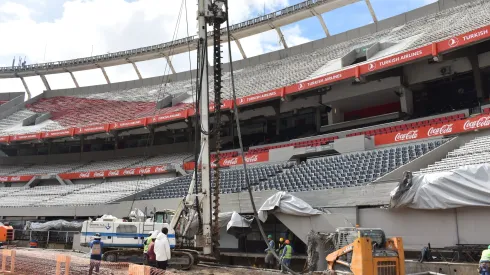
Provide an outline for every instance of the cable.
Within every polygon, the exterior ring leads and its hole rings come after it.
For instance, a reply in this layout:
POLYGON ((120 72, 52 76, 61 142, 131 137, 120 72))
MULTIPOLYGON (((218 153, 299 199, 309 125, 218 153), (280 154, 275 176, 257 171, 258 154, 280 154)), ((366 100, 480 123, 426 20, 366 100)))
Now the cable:
MULTIPOLYGON (((236 125, 237 129, 237 133, 239 141, 240 151, 243 162, 243 167, 248 191, 254 215, 262 237, 268 248, 267 239, 262 225, 258 215, 252 192, 251 186, 247 171, 247 166, 244 152, 243 148, 243 142, 241 134, 241 130, 237 105, 235 86, 234 79, 233 67, 233 63, 231 51, 231 37, 229 25, 229 17, 228 19, 229 12, 228 1, 226 0, 225 3, 227 20, 226 21, 229 60, 230 68, 232 91, 233 102, 236 125)), ((280 262, 281 266, 292 274, 298 274, 282 263, 279 258, 274 249, 273 248, 272 253, 276 259, 280 262)))

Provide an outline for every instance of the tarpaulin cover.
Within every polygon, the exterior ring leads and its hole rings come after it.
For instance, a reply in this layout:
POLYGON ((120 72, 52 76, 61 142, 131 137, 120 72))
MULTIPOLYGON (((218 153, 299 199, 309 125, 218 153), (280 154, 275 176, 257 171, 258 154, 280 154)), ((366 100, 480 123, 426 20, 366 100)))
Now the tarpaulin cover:
POLYGON ((414 174, 410 183, 406 177, 391 193, 391 198, 390 207, 394 208, 407 207, 417 209, 445 209, 469 206, 490 206, 490 168, 490 164, 480 164, 476 165, 470 165, 461 167, 453 171, 422 174, 414 174))
POLYGON ((273 195, 266 200, 260 208, 258 212, 258 216, 261 221, 264 222, 266 221, 268 216, 268 212, 272 211, 296 216, 308 216, 319 215, 324 213, 320 211, 313 208, 308 204, 302 200, 294 196, 283 191, 281 191, 273 195))
POLYGON ((80 231, 82 227, 82 222, 80 222, 74 221, 70 222, 63 220, 54 220, 56 221, 51 221, 43 223, 33 222, 26 222, 25 230, 40 231, 58 230, 69 231, 80 231))
POLYGON ((231 218, 227 225, 227 231, 230 230, 231 227, 236 227, 245 228, 250 227, 251 224, 253 220, 253 218, 251 219, 247 219, 243 217, 235 211, 232 214, 231 218))

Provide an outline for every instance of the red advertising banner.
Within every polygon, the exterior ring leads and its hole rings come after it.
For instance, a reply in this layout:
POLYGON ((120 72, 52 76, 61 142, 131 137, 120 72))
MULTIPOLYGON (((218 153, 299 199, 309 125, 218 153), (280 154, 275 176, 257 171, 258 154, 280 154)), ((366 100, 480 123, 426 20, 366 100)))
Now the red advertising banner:
POLYGON ((100 124, 102 125, 97 125, 84 127, 78 128, 75 129, 75 134, 78 135, 93 133, 109 132, 110 128, 110 124, 100 124))
POLYGON ((240 98, 237 99, 237 105, 240 106, 252 103, 261 102, 259 101, 264 101, 276 98, 282 98, 284 95, 284 88, 280 88, 278 89, 262 93, 252 95, 240 98))
POLYGON ((186 110, 164 114, 159 115, 151 117, 148 118, 147 123, 150 124, 160 123, 170 121, 179 119, 183 119, 187 118, 187 115, 188 111, 186 108, 186 110))
POLYGON ((376 146, 422 139, 438 136, 442 136, 456 134, 481 129, 490 128, 490 116, 486 115, 482 115, 474 117, 453 122, 441 123, 429 126, 422 127, 415 129, 379 135, 374 136, 376 146))
POLYGON ((42 138, 44 139, 49 138, 55 138, 60 137, 73 136, 75 132, 75 128, 71 128, 69 129, 59 130, 57 131, 45 132, 42 134, 42 138))
POLYGON ((32 175, 28 175, 26 176, 0 176, 0 182, 27 182, 31 180, 34 176, 32 175))
POLYGON ((457 47, 461 47, 467 45, 471 43, 490 38, 490 26, 486 26, 475 30, 443 41, 437 43, 437 48, 439 52, 447 51, 457 47))
POLYGON ((432 56, 432 45, 428 45, 423 47, 405 52, 377 60, 370 63, 364 64, 360 66, 360 73, 365 74, 384 69, 399 65, 425 57, 432 56))
MULTIPOLYGON (((246 155, 245 158, 247 164, 250 164, 269 161, 269 152, 262 152, 264 153, 259 153, 251 155, 246 155)), ((232 166, 239 165, 243 164, 243 159, 240 155, 236 157, 221 159, 220 160, 220 167, 227 167, 232 166)), ((193 170, 195 166, 195 162, 186 162, 183 166, 184 170, 193 170)), ((215 164, 211 166, 215 167, 215 164)))
POLYGON ((339 72, 328 74, 324 76, 310 80, 291 85, 285 88, 285 94, 290 94, 299 92, 303 91, 328 84, 355 77, 356 72, 356 68, 355 67, 348 69, 339 72))
POLYGON ((0 142, 3 143, 8 143, 10 139, 10 136, 1 136, 0 138, 0 142))
POLYGON ((62 179, 80 179, 101 178, 114 177, 133 176, 138 175, 157 174, 168 173, 168 168, 165 164, 160 166, 153 166, 133 168, 119 169, 113 170, 97 171, 79 172, 59 174, 62 179))
POLYGON ((34 134, 29 134, 17 135, 11 136, 10 141, 18 141, 33 140, 37 140, 41 139, 41 133, 32 133, 34 134))
POLYGON ((116 122, 111 124, 110 129, 112 130, 119 129, 132 128, 136 127, 145 126, 147 125, 147 118, 139 118, 141 119, 137 119, 120 122, 116 122))

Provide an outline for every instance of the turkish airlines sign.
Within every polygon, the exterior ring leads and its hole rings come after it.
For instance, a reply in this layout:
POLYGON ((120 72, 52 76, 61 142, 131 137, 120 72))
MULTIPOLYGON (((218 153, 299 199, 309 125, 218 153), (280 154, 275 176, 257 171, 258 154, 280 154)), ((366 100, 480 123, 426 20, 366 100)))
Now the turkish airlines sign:
POLYGON ((110 126, 110 124, 100 124, 102 125, 97 125, 84 127, 76 128, 75 130, 75 134, 78 135, 94 133, 109 132, 110 126))
POLYGON ((37 140, 41 139, 41 133, 34 133, 32 134, 27 134, 19 135, 15 135, 10 138, 10 141, 20 141, 33 140, 37 140))
POLYGON ((167 114, 158 115, 153 117, 150 117, 148 123, 151 124, 159 123, 176 120, 179 119, 183 119, 187 118, 187 110, 182 110, 184 111, 175 112, 167 114))
POLYGON ((445 51, 450 50, 457 47, 461 47, 475 42, 490 38, 490 26, 485 26, 485 27, 477 29, 473 31, 442 41, 437 43, 437 49, 440 51, 445 51))
POLYGON ((237 105, 240 106, 252 103, 256 103, 257 102, 271 100, 269 99, 282 98, 284 95, 284 88, 279 88, 281 89, 278 89, 266 92, 248 96, 240 98, 237 99, 237 105))
POLYGON ((480 129, 490 128, 490 116, 486 115, 482 115, 475 117, 453 122, 441 123, 435 125, 422 127, 415 129, 391 133, 379 135, 375 135, 375 145, 382 145, 421 139, 432 137, 450 135, 472 131, 480 129))
POLYGON ((162 165, 158 166, 154 166, 133 168, 119 169, 113 170, 95 171, 68 173, 58 174, 63 179, 80 179, 103 178, 111 177, 134 176, 139 175, 158 174, 167 173, 168 169, 166 165, 162 165))
POLYGON ((75 130, 74 128, 70 128, 70 129, 61 130, 57 131, 46 132, 42 134, 42 137, 43 139, 48 138, 55 138, 60 137, 73 136, 75 132, 75 130))
POLYGON ((285 94, 290 94, 308 90, 314 88, 328 84, 355 77, 355 68, 351 68, 339 72, 330 74, 310 80, 302 82, 289 86, 285 88, 285 94))
POLYGON ((112 124, 111 125, 110 129, 112 130, 119 129, 131 128, 145 126, 147 125, 147 119, 145 118, 140 118, 142 119, 138 119, 120 122, 116 122, 112 124))
POLYGON ((360 68, 360 73, 365 74, 381 70, 395 66, 412 61, 425 57, 432 56, 432 45, 428 45, 423 47, 413 50, 395 55, 380 59, 367 64, 361 65, 360 68))
POLYGON ((0 176, 0 182, 27 182, 31 180, 34 176, 32 175, 28 175, 26 176, 0 176))

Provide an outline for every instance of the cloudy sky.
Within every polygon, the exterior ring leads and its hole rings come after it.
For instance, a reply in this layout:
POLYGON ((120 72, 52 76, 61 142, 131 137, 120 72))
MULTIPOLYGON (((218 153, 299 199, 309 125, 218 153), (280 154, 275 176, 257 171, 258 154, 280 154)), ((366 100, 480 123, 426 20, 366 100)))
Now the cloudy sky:
MULTIPOLYGON (((26 58, 28 64, 65 60, 152 45, 161 43, 195 34, 196 30, 196 20, 197 0, 0 0, 0 66, 12 66, 12 59, 26 58), (182 7, 183 14, 179 24, 177 18, 182 7)), ((335 34, 371 23, 372 19, 364 0, 322 15, 331 34, 335 34)), ((302 2, 304 0, 230 0, 231 22, 235 23, 302 2)), ((317 19, 313 17, 281 28, 289 47, 325 37, 324 33, 317 19)), ((437 0, 370 0, 379 20, 381 20, 434 2, 437 0)), ((248 57, 276 50, 282 47, 274 30, 240 40, 248 57)), ((164 59, 136 63, 144 78, 170 73, 164 59)), ((112 83, 138 78, 131 65, 105 68, 112 83)), ((81 86, 104 84, 105 80, 99 69, 74 73, 81 86)), ((69 88, 74 86, 69 74, 47 75, 51 89, 69 88)), ((191 55, 191 66, 188 53, 172 57, 172 61, 177 71, 188 70, 190 66, 195 67, 195 50, 191 55)), ((25 91, 20 79, 0 79, 0 92, 25 91)), ((28 77, 26 81, 32 93, 37 96, 45 87, 39 77, 28 77)), ((234 59, 241 59, 238 49, 233 43, 232 48, 234 59)))

